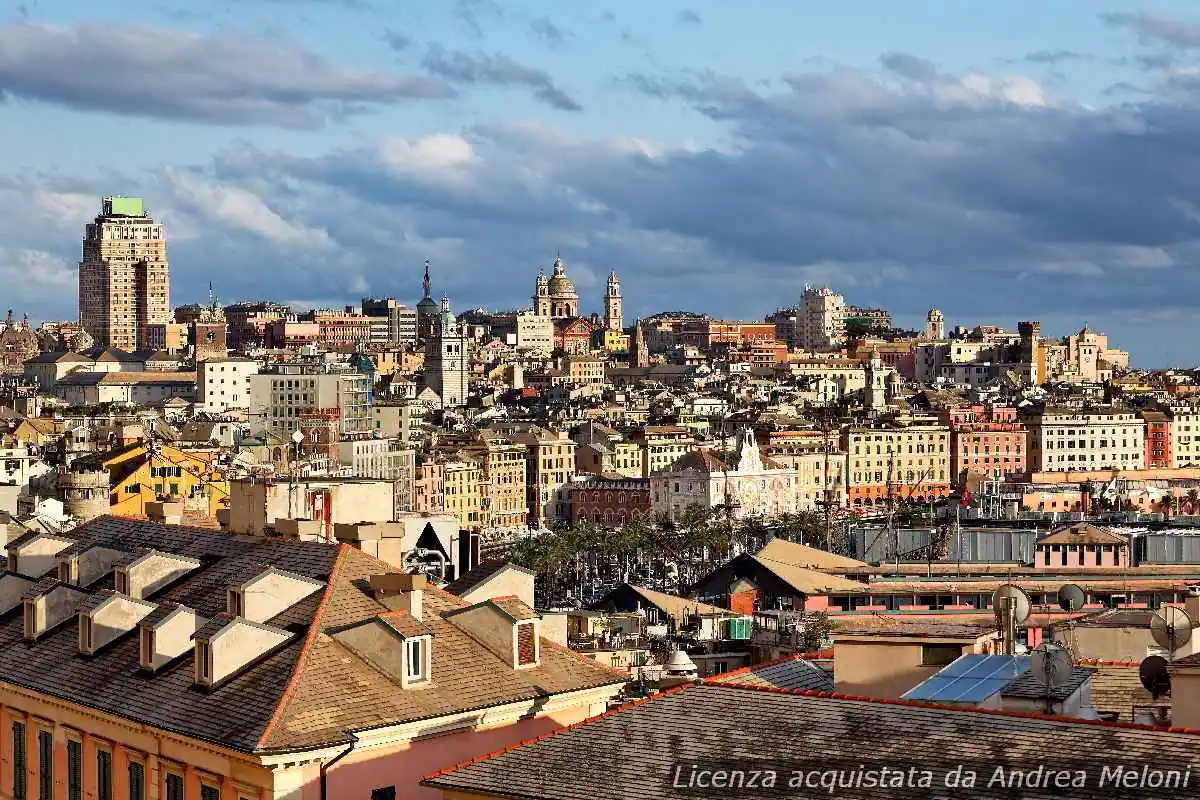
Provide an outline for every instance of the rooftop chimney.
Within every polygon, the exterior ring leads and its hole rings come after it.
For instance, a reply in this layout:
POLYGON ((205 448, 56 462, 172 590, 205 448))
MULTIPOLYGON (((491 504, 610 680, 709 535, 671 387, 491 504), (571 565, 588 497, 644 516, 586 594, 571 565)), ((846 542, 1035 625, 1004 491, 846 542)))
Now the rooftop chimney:
POLYGON ((426 587, 426 577, 422 574, 384 573, 370 576, 370 585, 374 598, 388 609, 395 611, 405 611, 417 620, 422 620, 422 603, 423 593, 426 587))
POLYGON ((146 516, 152 521, 160 524, 177 525, 182 524, 183 506, 182 502, 174 500, 155 501, 146 503, 146 516))

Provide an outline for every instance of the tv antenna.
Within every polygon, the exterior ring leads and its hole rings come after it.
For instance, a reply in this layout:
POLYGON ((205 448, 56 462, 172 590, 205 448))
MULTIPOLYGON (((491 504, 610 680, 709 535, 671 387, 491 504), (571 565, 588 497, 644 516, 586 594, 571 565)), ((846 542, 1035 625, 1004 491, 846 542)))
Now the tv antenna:
POLYGON ((1016 639, 1016 629, 1028 619, 1033 608, 1029 596, 1015 584, 1004 584, 995 591, 992 598, 992 603, 1001 635, 1003 653, 1007 655, 1015 655, 1016 639))
POLYGON ((1068 683, 1072 675, 1074 666, 1072 656, 1066 648, 1053 642, 1042 642, 1031 653, 1031 671, 1035 679, 1042 684, 1044 691, 1045 713, 1053 714, 1054 693, 1060 687, 1068 683))
MULTIPOLYGON (((1075 584, 1067 584, 1060 587, 1058 594, 1058 605, 1064 612, 1073 613, 1081 611, 1086 603, 1086 593, 1081 587, 1075 584)), ((1068 648, 1075 644, 1073 635, 1075 624, 1074 618, 1068 618, 1064 623, 1067 634, 1067 642, 1055 642, 1058 644, 1068 648)))
POLYGON ((1173 658, 1174 654, 1191 640, 1192 632, 1192 621, 1186 611, 1176 606, 1162 606, 1151 619, 1150 629, 1152 637, 1156 643, 1166 651, 1168 660, 1173 658))

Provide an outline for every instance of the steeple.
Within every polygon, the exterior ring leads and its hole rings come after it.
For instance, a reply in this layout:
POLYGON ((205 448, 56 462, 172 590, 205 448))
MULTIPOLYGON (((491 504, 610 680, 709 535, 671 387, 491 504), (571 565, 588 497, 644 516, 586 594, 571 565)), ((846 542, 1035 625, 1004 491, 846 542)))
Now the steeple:
POLYGON ((425 271, 424 269, 423 290, 423 299, 431 299, 431 283, 429 270, 430 262, 427 258, 424 263, 425 271))

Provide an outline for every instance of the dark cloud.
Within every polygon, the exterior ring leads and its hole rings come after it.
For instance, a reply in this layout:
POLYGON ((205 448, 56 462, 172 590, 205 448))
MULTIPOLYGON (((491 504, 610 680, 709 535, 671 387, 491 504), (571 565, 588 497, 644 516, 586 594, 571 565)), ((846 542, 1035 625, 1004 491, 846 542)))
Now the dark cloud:
POLYGON ((292 127, 318 127, 331 117, 359 111, 366 106, 443 97, 453 94, 445 84, 427 76, 345 70, 294 45, 280 45, 230 36, 204 36, 122 25, 94 23, 72 29, 30 24, 11 24, 0 28, 0 93, 25 100, 56 104, 81 110, 217 124, 265 124, 292 127))
POLYGON ((695 11, 691 9, 682 9, 677 16, 678 21, 684 24, 697 25, 702 25, 703 21, 699 14, 695 11))
POLYGON ((448 50, 440 46, 431 46, 422 63, 423 67, 432 74, 454 83, 499 86, 520 86, 532 89, 536 98, 555 109, 576 112, 582 110, 582 106, 557 85, 546 71, 525 66, 504 54, 483 54, 473 55, 460 51, 448 50))
POLYGON ((1112 27, 1125 28, 1135 31, 1144 43, 1159 43, 1182 49, 1200 48, 1200 21, 1184 19, 1158 13, 1144 11, 1135 13, 1110 13, 1101 15, 1101 19, 1112 27))
POLYGON ((410 49, 414 42, 413 38, 403 32, 389 28, 384 30, 383 36, 384 40, 391 49, 399 53, 404 52, 410 49))
POLYGON ((888 70, 902 77, 915 81, 930 81, 937 78, 938 72, 934 64, 927 60, 903 53, 888 53, 881 57, 881 63, 888 70))
POLYGON ((535 36, 549 44, 554 45, 560 45, 564 43, 568 37, 568 32, 558 26, 547 17, 543 16, 533 19, 530 23, 530 28, 535 36))

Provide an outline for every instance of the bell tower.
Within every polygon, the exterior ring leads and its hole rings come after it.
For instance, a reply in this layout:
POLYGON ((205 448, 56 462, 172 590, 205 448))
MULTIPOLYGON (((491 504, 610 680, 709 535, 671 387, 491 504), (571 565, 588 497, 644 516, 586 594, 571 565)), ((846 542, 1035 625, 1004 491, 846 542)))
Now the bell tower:
POLYGON ((618 277, 614 270, 608 278, 604 304, 604 325, 608 330, 620 333, 623 329, 623 316, 621 291, 618 277))

